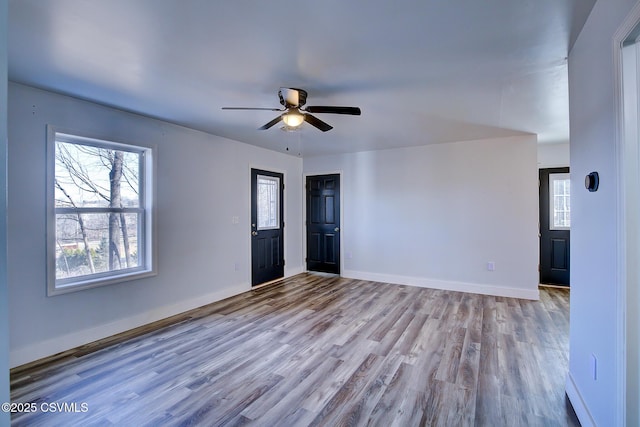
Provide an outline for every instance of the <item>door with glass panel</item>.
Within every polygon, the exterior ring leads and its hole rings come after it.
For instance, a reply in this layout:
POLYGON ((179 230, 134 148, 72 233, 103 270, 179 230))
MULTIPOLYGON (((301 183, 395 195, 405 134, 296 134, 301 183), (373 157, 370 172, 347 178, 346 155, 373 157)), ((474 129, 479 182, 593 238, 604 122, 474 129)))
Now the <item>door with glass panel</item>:
POLYGON ((539 170, 540 198, 539 204, 540 212, 540 283, 566 286, 570 285, 570 181, 569 168, 552 168, 539 170))
POLYGON ((252 264, 252 286, 254 286, 280 278, 284 277, 284 245, 283 232, 284 228, 283 213, 283 174, 263 170, 251 169, 251 230, 252 264))

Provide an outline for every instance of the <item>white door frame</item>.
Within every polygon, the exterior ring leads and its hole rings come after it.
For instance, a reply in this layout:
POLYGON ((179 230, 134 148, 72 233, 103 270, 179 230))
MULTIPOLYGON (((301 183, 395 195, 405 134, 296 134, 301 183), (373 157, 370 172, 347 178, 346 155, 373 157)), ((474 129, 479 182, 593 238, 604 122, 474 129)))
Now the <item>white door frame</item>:
POLYGON ((616 425, 640 425, 640 411, 638 407, 640 384, 640 364, 638 356, 640 345, 640 320, 638 313, 640 306, 640 291, 638 284, 640 273, 638 262, 640 251, 640 122, 637 117, 640 112, 640 43, 625 47, 622 45, 633 35, 637 39, 636 29, 640 28, 640 2, 632 10, 614 36, 613 41, 615 92, 616 133, 615 137, 617 185, 617 246, 616 299, 617 311, 616 346, 617 356, 616 425))

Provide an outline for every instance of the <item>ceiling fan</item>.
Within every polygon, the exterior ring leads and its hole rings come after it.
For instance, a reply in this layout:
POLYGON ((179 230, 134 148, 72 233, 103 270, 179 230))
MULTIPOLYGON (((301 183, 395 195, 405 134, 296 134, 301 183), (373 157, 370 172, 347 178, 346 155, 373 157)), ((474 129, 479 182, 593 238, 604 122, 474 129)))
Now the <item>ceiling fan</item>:
POLYGON ((278 122, 283 121, 285 130, 293 130, 298 128, 304 121, 324 132, 331 130, 332 126, 312 115, 310 113, 322 113, 352 115, 361 115, 361 110, 357 107, 327 106, 311 106, 303 107, 306 103, 307 93, 305 90, 294 88, 280 88, 278 92, 280 104, 285 108, 222 107, 223 110, 256 110, 279 111, 284 113, 259 128, 261 130, 266 130, 277 124, 278 122))

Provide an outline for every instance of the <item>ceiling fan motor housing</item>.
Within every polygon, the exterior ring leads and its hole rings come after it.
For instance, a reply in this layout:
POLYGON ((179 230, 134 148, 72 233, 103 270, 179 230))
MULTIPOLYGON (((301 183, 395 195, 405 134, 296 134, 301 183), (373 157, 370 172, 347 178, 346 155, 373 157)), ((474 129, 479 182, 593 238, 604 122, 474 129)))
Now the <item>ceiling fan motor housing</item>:
POLYGON ((307 93, 305 90, 296 88, 280 88, 278 92, 279 99, 281 104, 286 108, 295 107, 300 107, 306 104, 307 93))

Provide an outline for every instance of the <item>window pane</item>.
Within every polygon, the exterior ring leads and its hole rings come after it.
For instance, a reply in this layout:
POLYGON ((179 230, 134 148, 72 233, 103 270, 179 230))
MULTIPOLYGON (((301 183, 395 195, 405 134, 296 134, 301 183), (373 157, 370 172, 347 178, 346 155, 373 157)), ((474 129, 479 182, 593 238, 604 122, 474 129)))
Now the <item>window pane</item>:
POLYGON ((554 230, 570 228, 570 181, 569 174, 565 173, 560 174, 550 174, 549 177, 550 203, 550 229, 554 230))
POLYGON ((135 213, 85 213, 81 214, 56 214, 56 279, 68 278, 138 267, 141 259, 139 252, 138 243, 140 237, 141 214, 135 213))
POLYGON ((55 168, 55 207, 140 207, 139 183, 140 167, 140 153, 66 142, 56 141, 55 168))
POLYGON ((258 230, 279 228, 279 196, 280 178, 259 175, 257 178, 257 225, 258 230))

